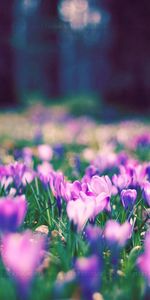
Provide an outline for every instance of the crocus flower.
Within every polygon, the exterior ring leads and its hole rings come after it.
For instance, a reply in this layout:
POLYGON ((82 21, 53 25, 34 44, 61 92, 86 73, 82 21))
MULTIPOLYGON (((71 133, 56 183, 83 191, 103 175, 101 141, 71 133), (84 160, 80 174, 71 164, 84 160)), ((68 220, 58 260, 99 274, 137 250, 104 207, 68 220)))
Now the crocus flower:
POLYGON ((9 166, 10 170, 10 174, 12 177, 16 188, 18 189, 22 183, 22 179, 24 174, 26 170, 26 168, 25 164, 16 162, 13 164, 12 164, 9 166))
POLYGON ((49 184, 53 194, 57 202, 57 204, 59 215, 59 217, 61 213, 62 201, 62 187, 64 183, 64 175, 60 172, 58 172, 52 171, 50 174, 49 184))
POLYGON ((117 275, 117 271, 118 267, 120 252, 121 247, 123 247, 128 239, 130 238, 132 229, 130 223, 127 222, 127 220, 124 224, 120 225, 117 221, 112 220, 108 220, 105 226, 104 233, 104 238, 105 238, 108 245, 110 247, 111 253, 110 260, 111 258, 111 263, 113 267, 113 277, 117 275))
POLYGON ((85 225, 88 220, 88 219, 92 218, 94 211, 95 206, 94 201, 90 200, 84 201, 80 199, 79 199, 75 201, 69 201, 67 205, 67 214, 71 222, 72 220, 74 224, 78 226, 77 227, 78 231, 81 231, 85 225))
POLYGON ((149 182, 150 180, 150 165, 149 163, 146 167, 146 174, 148 178, 149 182))
POLYGON ((104 194, 110 197, 111 196, 112 186, 111 180, 110 180, 108 176, 103 176, 101 177, 96 175, 92 177, 89 185, 89 190, 91 190, 94 194, 98 196, 99 195, 102 193, 106 193, 104 194))
POLYGON ((121 190, 127 188, 128 188, 131 182, 131 177, 127 174, 117 174, 119 175, 114 174, 114 176, 112 178, 113 184, 119 189, 117 190, 121 190))
POLYGON ((109 211, 111 210, 110 203, 109 201, 111 196, 112 190, 112 185, 111 181, 108 176, 104 176, 100 177, 96 175, 92 177, 90 183, 88 185, 89 191, 93 193, 93 196, 96 196, 96 199, 97 205, 101 205, 103 200, 107 203, 106 204, 104 208, 108 210, 109 211))
POLYGON ((143 196, 148 205, 150 206, 150 183, 147 181, 144 185, 143 192, 143 196))
MULTIPOLYGON (((85 237, 87 241, 90 246, 90 252, 92 253, 99 254, 99 255, 102 254, 104 248, 104 240, 102 232, 102 229, 98 226, 87 225, 86 229, 85 230, 85 237)), ((103 263, 102 255, 101 255, 100 260, 101 258, 101 265, 102 267, 103 263)))
POLYGON ((76 275, 77 273, 77 278, 81 287, 82 292, 84 297, 89 300, 93 299, 92 297, 93 293, 99 290, 100 286, 100 275, 101 271, 100 264, 98 257, 96 255, 92 255, 92 256, 85 258, 87 257, 82 257, 77 259, 75 265, 76 275))
POLYGON ((122 204, 125 209, 132 208, 135 203, 137 196, 137 191, 133 189, 129 189, 127 190, 122 190, 121 193, 121 200, 122 204))
POLYGON ((2 260, 4 265, 8 271, 15 279, 21 294, 21 299, 26 299, 30 282, 35 274, 37 268, 41 262, 44 254, 45 241, 44 237, 35 235, 30 231, 26 231, 20 234, 16 233, 9 234, 4 236, 2 240, 2 248, 1 252, 2 260))
POLYGON ((109 244, 114 245, 112 244, 117 244, 121 247, 125 245, 126 241, 130 238, 132 230, 132 228, 129 222, 126 221, 125 223, 121 224, 114 220, 108 220, 105 226, 104 235, 109 244))
POLYGON ((52 159, 53 154, 53 150, 52 149, 49 145, 43 144, 44 145, 39 145, 38 148, 38 155, 40 159, 44 161, 48 161, 52 159))
POLYGON ((28 184, 32 182, 35 176, 35 172, 31 169, 27 169, 24 174, 22 178, 22 183, 25 187, 27 183, 28 183, 28 184))
POLYGON ((0 198, 0 231, 4 232, 7 231, 15 231, 22 223, 25 217, 27 209, 27 203, 24 195, 20 196, 18 196, 14 198, 10 197, 11 196, 4 198, 0 198))
POLYGON ((53 170, 52 166, 49 162, 45 161, 43 163, 38 165, 37 169, 38 173, 38 175, 43 184, 46 185, 48 184, 50 177, 50 172, 54 171, 53 170))
POLYGON ((144 253, 138 257, 137 264, 140 270, 144 275, 147 280, 149 285, 150 285, 150 231, 146 233, 144 245, 144 253))

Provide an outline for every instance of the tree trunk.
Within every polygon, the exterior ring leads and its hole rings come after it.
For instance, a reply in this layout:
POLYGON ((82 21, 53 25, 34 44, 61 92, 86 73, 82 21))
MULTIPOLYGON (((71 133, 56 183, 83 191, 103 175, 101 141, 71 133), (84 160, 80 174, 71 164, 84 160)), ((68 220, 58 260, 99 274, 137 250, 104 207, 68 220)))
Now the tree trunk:
POLYGON ((149 39, 150 31, 150 23, 149 19, 150 13, 150 9, 149 0, 142 0, 132 1, 128 0, 124 1, 112 0, 113 1, 106 0, 105 5, 110 14, 111 19, 110 24, 110 30, 112 30, 113 41, 109 51, 108 57, 111 70, 111 81, 110 81, 105 94, 106 99, 111 103, 126 107, 130 110, 131 108, 137 110, 147 110, 150 106, 150 90, 149 86, 150 66, 149 56, 150 50, 150 43, 149 39))
POLYGON ((10 106, 17 104, 16 89, 14 79, 14 52, 11 43, 12 32, 13 18, 13 9, 14 1, 4 0, 6 1, 0 1, 0 105, 1 107, 10 106))

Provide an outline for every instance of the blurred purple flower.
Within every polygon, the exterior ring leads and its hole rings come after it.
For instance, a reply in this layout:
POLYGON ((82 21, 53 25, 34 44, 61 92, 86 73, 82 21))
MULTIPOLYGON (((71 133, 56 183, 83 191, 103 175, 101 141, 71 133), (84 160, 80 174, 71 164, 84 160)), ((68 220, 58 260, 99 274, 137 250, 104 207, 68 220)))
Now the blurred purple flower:
POLYGON ((126 190, 122 190, 121 193, 121 200, 122 204, 125 209, 131 208, 132 209, 135 203, 137 196, 137 191, 133 189, 130 189, 126 190))
MULTIPOLYGON (((90 249, 91 253, 102 254, 102 253, 103 251, 104 241, 102 233, 103 233, 102 229, 98 226, 87 225, 86 229, 85 230, 85 237, 89 245, 90 245, 90 249)), ((102 255, 101 256, 101 267, 103 263, 102 262, 102 255)))
POLYGON ((147 280, 149 285, 150 285, 150 231, 146 233, 144 245, 144 253, 142 255, 141 254, 137 260, 137 264, 140 270, 144 275, 147 280))
POLYGON ((116 244, 121 247, 125 245, 126 241, 131 237, 132 232, 132 228, 129 222, 126 221, 125 223, 121 224, 114 220, 110 220, 106 223, 104 231, 104 235, 109 244, 112 245, 116 244))
POLYGON ((15 186, 18 189, 21 185, 22 183, 22 179, 24 174, 26 170, 26 168, 25 164, 16 162, 15 163, 10 165, 9 167, 10 171, 10 176, 12 176, 15 186))
POLYGON ((94 255, 93 255, 89 257, 82 257, 77 259, 75 264, 75 268, 78 280, 82 290, 83 296, 84 298, 89 300, 93 299, 92 294, 100 289, 100 281, 101 269, 100 262, 98 256, 94 255))
POLYGON ((26 214, 27 208, 27 203, 24 195, 20 196, 18 196, 14 198, 8 197, 4 198, 0 198, 0 231, 5 232, 10 231, 14 231, 21 225, 24 220, 26 214))
POLYGON ((35 274, 37 268, 41 262, 44 254, 45 243, 45 239, 41 236, 37 236, 30 231, 26 231, 20 234, 16 233, 9 234, 4 236, 2 240, 2 246, 1 255, 3 263, 7 270, 15 279, 17 283, 20 290, 19 291, 21 294, 21 299, 25 298, 24 292, 26 294, 29 287, 30 282, 35 274))

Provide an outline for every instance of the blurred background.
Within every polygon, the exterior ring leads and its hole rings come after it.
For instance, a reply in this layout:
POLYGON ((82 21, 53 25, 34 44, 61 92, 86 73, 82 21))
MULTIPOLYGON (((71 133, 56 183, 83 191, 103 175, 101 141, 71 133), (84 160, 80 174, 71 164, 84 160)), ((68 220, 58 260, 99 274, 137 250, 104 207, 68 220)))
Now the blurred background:
POLYGON ((124 112, 149 114, 150 106, 150 6, 149 0, 125 0, 11 0, 0 1, 0 107, 15 107, 39 100, 51 103, 72 103, 80 112, 87 109, 104 112, 108 110, 113 114, 117 111, 124 112))

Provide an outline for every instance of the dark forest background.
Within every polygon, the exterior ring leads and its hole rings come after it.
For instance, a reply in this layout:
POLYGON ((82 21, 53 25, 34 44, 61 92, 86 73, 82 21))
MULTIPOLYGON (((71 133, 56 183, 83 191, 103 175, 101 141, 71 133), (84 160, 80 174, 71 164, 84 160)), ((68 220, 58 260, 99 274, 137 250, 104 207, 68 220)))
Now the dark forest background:
POLYGON ((0 0, 0 106, 14 106, 21 102, 24 96, 38 93, 49 101, 70 95, 91 94, 95 94, 106 104, 122 107, 128 110, 148 111, 150 107, 150 0, 125 0, 66 0, 62 1, 54 0, 0 0))

